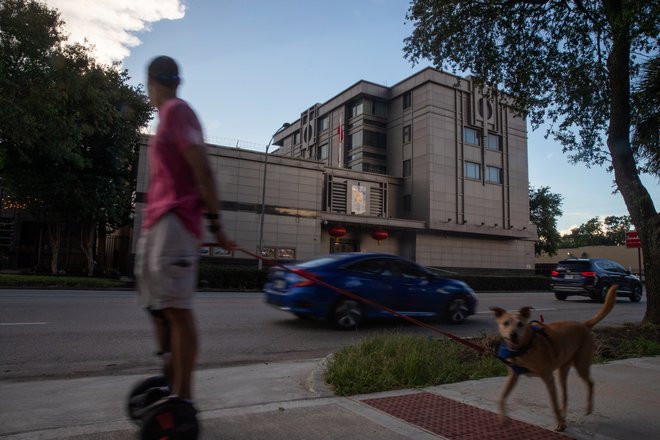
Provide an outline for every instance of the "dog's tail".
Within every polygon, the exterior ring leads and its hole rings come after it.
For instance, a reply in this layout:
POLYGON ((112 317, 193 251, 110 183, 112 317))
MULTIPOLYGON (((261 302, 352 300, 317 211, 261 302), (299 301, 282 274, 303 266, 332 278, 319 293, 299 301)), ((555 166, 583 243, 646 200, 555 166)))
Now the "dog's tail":
POLYGON ((607 316, 613 308, 616 302, 618 286, 616 283, 609 288, 603 305, 599 311, 592 318, 585 322, 585 325, 590 328, 592 328, 599 322, 607 316))

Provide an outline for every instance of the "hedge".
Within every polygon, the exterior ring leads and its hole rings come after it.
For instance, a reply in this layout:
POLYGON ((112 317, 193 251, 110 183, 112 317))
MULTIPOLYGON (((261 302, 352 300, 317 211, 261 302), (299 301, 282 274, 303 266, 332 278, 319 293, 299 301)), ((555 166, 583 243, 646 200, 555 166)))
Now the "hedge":
MULTIPOLYGON (((206 289, 216 289, 245 291, 250 290, 260 290, 267 279, 268 269, 259 270, 255 268, 208 265, 201 265, 200 270, 200 287, 206 289)), ((550 278, 541 276, 493 276, 461 275, 457 274, 450 277, 463 280, 476 291, 545 291, 550 290, 550 278)))
MULTIPOLYGON (((208 265, 201 264, 199 275, 199 287, 204 290, 260 291, 267 279, 268 268, 260 270, 253 267, 208 265)), ((46 276, 11 274, 0 274, 0 287, 65 288, 133 288, 133 282, 104 278, 57 276, 46 276)), ((450 277, 465 281, 476 291, 550 291, 550 278, 541 276, 491 276, 461 275, 457 274, 450 277)))

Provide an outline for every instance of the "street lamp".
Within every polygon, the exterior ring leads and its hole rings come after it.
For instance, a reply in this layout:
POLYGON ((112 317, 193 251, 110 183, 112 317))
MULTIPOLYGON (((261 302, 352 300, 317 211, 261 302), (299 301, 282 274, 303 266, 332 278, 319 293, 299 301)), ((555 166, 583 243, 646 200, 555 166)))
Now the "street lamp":
POLYGON ((264 158, 264 164, 262 182, 261 205, 260 221, 259 238, 259 250, 258 269, 261 270, 263 266, 263 262, 261 258, 263 255, 263 232, 264 228, 265 206, 266 176, 267 178, 268 151, 270 147, 275 136, 290 126, 292 124, 284 123, 272 136, 266 147, 266 150, 264 158))

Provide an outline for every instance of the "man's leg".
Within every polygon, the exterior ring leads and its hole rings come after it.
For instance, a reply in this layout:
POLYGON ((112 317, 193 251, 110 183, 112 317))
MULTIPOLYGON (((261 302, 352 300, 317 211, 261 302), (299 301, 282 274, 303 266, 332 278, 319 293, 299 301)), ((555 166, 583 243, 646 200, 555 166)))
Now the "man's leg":
POLYGON ((198 345, 196 329, 193 313, 191 309, 172 308, 162 309, 170 327, 172 361, 172 393, 178 395, 181 399, 192 400, 192 374, 197 354, 198 345))
POLYGON ((165 316, 162 310, 155 310, 150 308, 146 308, 151 317, 151 321, 153 325, 154 333, 158 350, 157 354, 163 359, 163 373, 171 385, 173 379, 172 374, 171 347, 171 330, 170 325, 165 316))

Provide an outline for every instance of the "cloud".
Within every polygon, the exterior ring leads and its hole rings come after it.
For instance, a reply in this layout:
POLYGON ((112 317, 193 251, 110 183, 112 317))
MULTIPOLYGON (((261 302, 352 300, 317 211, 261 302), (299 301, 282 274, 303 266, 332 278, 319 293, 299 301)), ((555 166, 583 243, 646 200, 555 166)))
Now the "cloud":
POLYGON ((85 39, 91 44, 95 46, 94 55, 98 62, 109 64, 113 61, 121 61, 130 54, 130 49, 142 43, 136 34, 140 32, 149 31, 152 23, 162 20, 176 20, 184 17, 186 7, 181 0, 110 0, 100 1, 78 0, 45 0, 48 7, 57 9, 65 22, 64 29, 69 35, 69 42, 84 43, 85 39))

